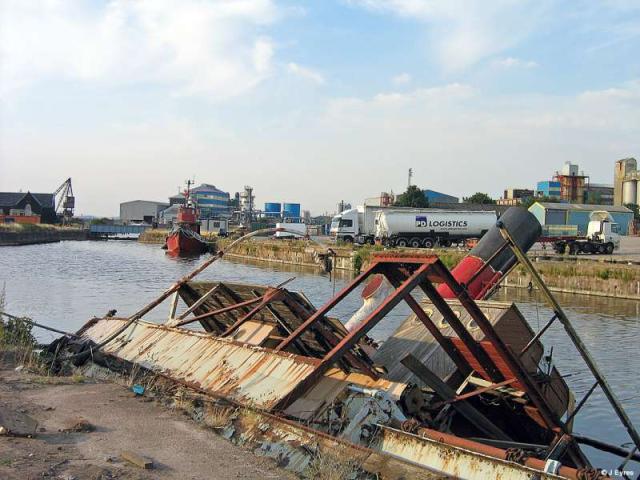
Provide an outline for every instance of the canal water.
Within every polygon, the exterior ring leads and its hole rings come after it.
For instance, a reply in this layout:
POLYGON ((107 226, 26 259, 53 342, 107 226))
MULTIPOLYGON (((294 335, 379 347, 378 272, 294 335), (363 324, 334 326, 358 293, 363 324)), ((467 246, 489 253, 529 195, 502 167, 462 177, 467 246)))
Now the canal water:
MULTIPOLYGON (((118 309, 118 316, 127 316, 155 298, 177 279, 194 269, 204 258, 171 258, 158 245, 145 245, 129 241, 110 241, 106 242, 73 242, 15 247, 0 247, 0 291, 6 290, 6 309, 9 313, 28 316, 43 323, 73 332, 93 316, 101 316, 111 309, 118 309)), ((638 338, 640 334, 640 303, 635 301, 572 295, 559 295, 558 299, 607 377, 634 423, 640 428, 640 357, 638 353, 638 338)), ((334 278, 306 269, 222 260, 213 264, 197 278, 271 285, 296 277, 286 288, 302 291, 317 308, 349 282, 351 276, 338 274, 334 278)), ((574 429, 577 433, 599 438, 607 442, 621 445, 631 441, 598 388, 578 417, 574 429)), ((543 342, 554 361, 579 400, 594 382, 560 326, 554 326, 543 336, 543 342)), ((499 291, 493 299, 516 301, 535 332, 552 316, 537 293, 522 289, 508 288, 499 291)), ((407 308, 398 308, 371 333, 374 338, 383 341, 408 314, 407 308)), ((361 303, 356 293, 330 314, 344 320, 360 307, 361 303)), ((595 465, 605 468, 617 468, 621 459, 584 448, 595 465)), ((161 305, 146 318, 157 321, 166 321, 168 305, 161 305)), ((51 334, 39 331, 39 337, 43 342, 54 338, 51 334)), ((626 467, 640 473, 640 465, 632 463, 626 467)))

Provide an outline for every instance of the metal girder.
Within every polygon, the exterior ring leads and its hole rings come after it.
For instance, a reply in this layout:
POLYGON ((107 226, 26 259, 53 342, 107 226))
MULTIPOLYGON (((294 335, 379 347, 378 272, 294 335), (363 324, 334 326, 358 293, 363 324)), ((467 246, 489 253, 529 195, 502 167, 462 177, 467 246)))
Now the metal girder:
POLYGON ((334 297, 313 314, 288 337, 279 344, 275 349, 277 352, 286 348, 305 332, 315 323, 321 318, 325 316, 328 312, 360 285, 367 277, 375 272, 377 268, 377 264, 374 264, 355 278, 350 284, 345 287, 334 297))
MULTIPOLYGON (((338 361, 352 348, 409 293, 422 281, 426 278, 428 272, 438 260, 430 259, 426 262, 422 258, 422 263, 414 273, 407 279, 390 295, 359 325, 341 340, 321 361, 312 374, 305 379, 286 397, 277 404, 276 409, 284 409, 305 393, 317 382, 318 378, 328 370, 332 365, 338 361)), ((365 273, 366 275, 361 275, 358 282, 354 282, 346 288, 337 296, 325 305, 319 312, 325 312, 338 303, 337 299, 342 299, 369 275, 377 270, 377 264, 373 264, 365 273)))
POLYGON ((434 305, 441 313, 475 359, 494 383, 504 380, 504 378, 500 373, 496 365, 469 332, 448 304, 437 291, 432 284, 425 282, 419 286, 434 305))
POLYGON ((236 321, 236 322, 225 330, 221 335, 223 337, 228 335, 257 314, 268 304, 281 299, 283 295, 283 290, 275 288, 277 289, 268 289, 264 296, 260 299, 260 303, 244 316, 236 321))
POLYGON ((499 221, 497 225, 501 234, 522 265, 527 269, 536 284, 562 324, 567 334, 578 351, 595 379, 599 384, 614 410, 636 447, 640 448, 640 436, 631 421, 626 412, 593 358, 577 332, 551 292, 546 285, 535 268, 526 255, 515 242, 510 233, 502 223, 499 221))

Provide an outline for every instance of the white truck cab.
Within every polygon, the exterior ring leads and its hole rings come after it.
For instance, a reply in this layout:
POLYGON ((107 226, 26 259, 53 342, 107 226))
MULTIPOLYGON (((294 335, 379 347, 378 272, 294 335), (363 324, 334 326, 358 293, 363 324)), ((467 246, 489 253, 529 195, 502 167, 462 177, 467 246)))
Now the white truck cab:
POLYGON ((618 232, 618 224, 607 220, 591 220, 587 228, 587 238, 595 243, 613 244, 613 245, 616 250, 620 248, 620 235, 618 232))
POLYGON ((330 229, 330 235, 342 241, 353 243, 357 236, 361 234, 360 227, 362 221, 361 217, 365 214, 363 206, 343 211, 332 218, 330 229))

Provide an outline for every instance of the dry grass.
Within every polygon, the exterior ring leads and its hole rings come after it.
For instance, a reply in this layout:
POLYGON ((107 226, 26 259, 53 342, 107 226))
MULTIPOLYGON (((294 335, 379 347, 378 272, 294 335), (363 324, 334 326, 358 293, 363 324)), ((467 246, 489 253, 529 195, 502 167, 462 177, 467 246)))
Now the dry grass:
POLYGON ((214 429, 219 429, 227 427, 231 422, 232 418, 236 415, 237 409, 227 406, 223 406, 212 404, 205 404, 202 420, 205 425, 214 429))
POLYGON ((336 480, 355 479, 362 470, 362 466, 364 459, 354 455, 354 451, 347 448, 341 445, 336 445, 336 447, 331 449, 318 449, 309 465, 305 471, 305 477, 317 480, 336 480))
MULTIPOLYGON (((631 296, 638 295, 640 291, 640 267, 617 264, 609 264, 587 261, 574 263, 568 262, 543 261, 535 263, 535 267, 542 276, 548 286, 563 289, 577 291, 589 291, 612 295, 620 295, 631 296)), ((510 276, 510 281, 522 285, 527 285, 531 279, 523 267, 518 267, 510 276)))

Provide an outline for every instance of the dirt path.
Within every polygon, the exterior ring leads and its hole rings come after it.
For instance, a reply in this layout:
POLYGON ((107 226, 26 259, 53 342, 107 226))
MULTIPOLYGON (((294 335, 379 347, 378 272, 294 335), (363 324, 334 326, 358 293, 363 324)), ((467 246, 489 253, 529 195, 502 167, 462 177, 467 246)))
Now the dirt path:
POLYGON ((253 479, 292 479, 297 477, 276 467, 271 460, 255 456, 252 452, 232 444, 210 430, 204 429, 186 417, 133 394, 122 386, 108 383, 78 383, 78 379, 40 377, 6 368, 0 370, 0 410, 24 412, 38 422, 38 432, 34 438, 21 438, 0 435, 0 479, 21 480, 34 479, 91 480, 175 479, 184 480, 253 479), (153 459, 154 469, 144 470, 121 460, 120 453, 128 450, 153 459), (60 432, 80 417, 96 427, 93 432, 60 432))

